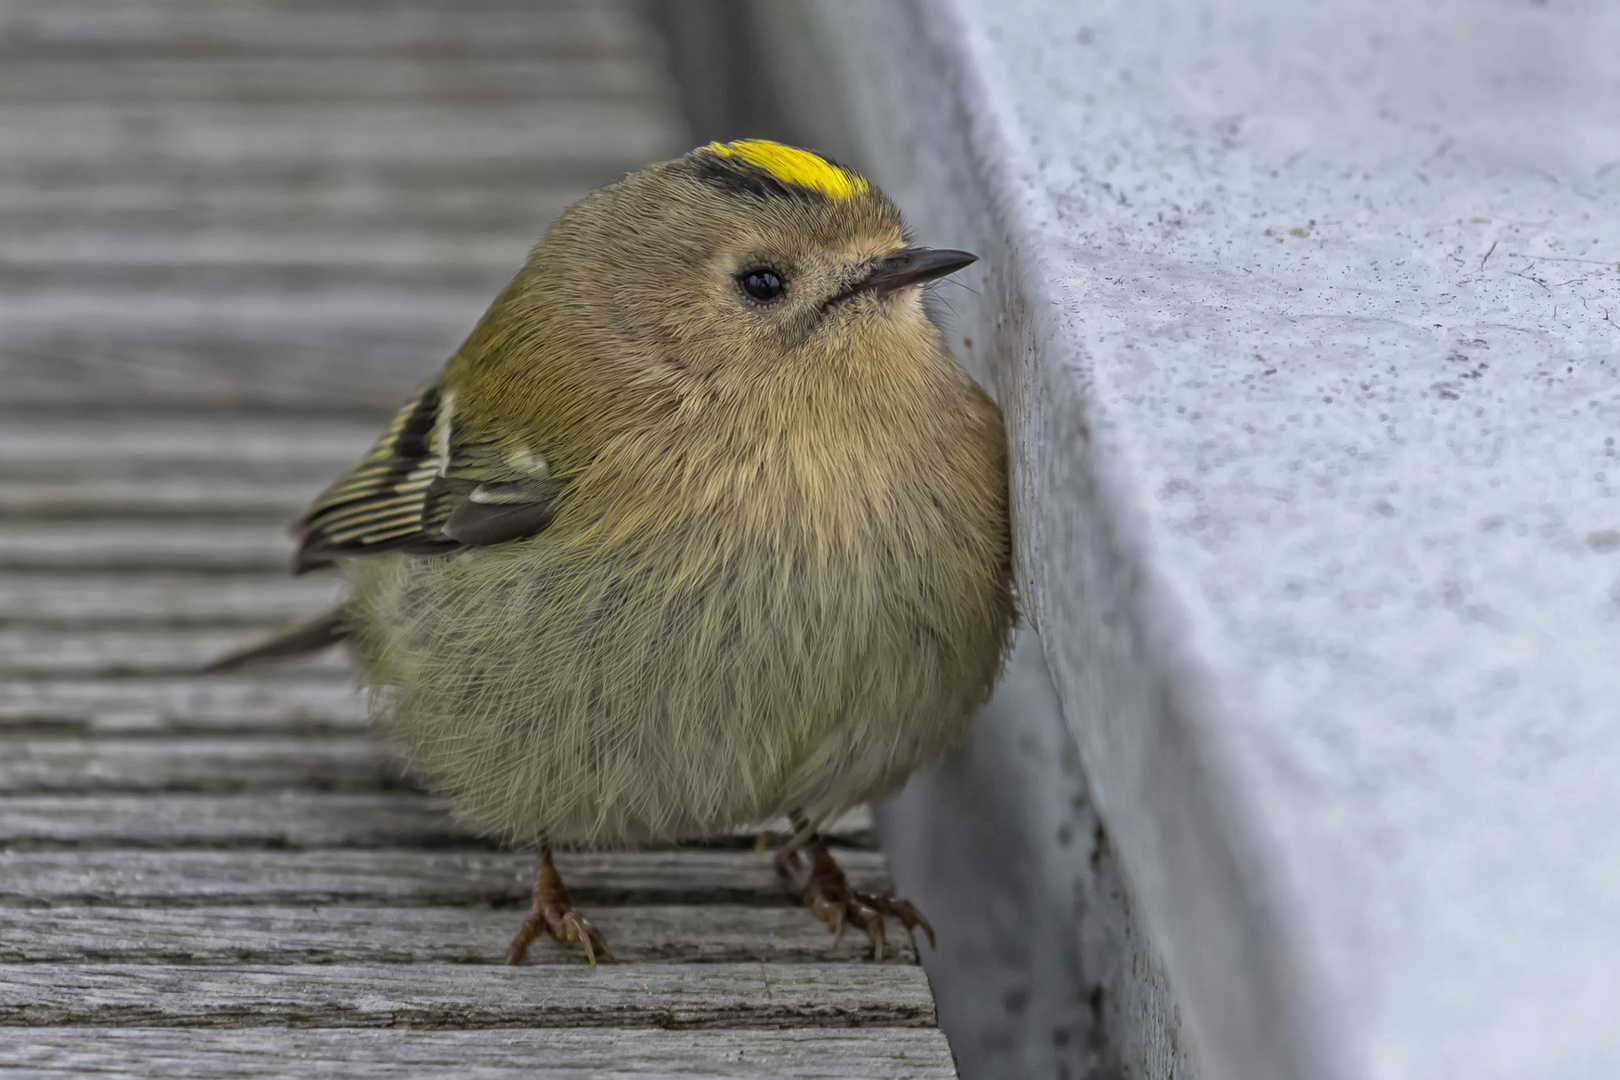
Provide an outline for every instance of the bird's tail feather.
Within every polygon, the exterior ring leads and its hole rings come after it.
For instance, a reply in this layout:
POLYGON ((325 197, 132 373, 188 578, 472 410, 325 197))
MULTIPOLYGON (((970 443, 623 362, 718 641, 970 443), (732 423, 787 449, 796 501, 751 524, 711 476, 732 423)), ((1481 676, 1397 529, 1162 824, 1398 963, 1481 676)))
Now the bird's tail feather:
POLYGON ((202 673, 216 673, 234 671, 246 666, 266 661, 280 661, 304 656, 321 650, 346 639, 350 633, 345 608, 341 604, 312 619, 299 624, 268 639, 226 655, 201 668, 202 673))

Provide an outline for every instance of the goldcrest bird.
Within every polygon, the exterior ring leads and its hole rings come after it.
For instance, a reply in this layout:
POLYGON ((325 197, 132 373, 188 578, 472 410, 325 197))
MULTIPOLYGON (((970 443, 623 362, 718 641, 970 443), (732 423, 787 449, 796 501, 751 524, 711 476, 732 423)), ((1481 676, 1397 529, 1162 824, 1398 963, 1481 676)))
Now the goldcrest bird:
POLYGON ((925 310, 920 286, 973 262, 973 254, 909 246, 899 211, 869 180, 813 153, 758 139, 709 145, 596 190, 564 210, 438 377, 416 390, 362 461, 323 492, 298 524, 297 570, 337 564, 353 586, 347 600, 324 617, 219 665, 293 654, 345 639, 359 663, 374 717, 403 750, 411 772, 475 826, 508 842, 542 845, 532 909, 507 958, 516 964, 539 932, 605 956, 603 936, 573 907, 549 854, 552 842, 605 845, 702 837, 787 814, 801 831, 776 860, 787 886, 836 930, 863 928, 881 958, 885 915, 933 932, 908 902, 851 891, 815 828, 843 810, 895 791, 911 772, 957 742, 997 678, 1013 621, 1005 435, 1000 411, 953 356, 925 310))

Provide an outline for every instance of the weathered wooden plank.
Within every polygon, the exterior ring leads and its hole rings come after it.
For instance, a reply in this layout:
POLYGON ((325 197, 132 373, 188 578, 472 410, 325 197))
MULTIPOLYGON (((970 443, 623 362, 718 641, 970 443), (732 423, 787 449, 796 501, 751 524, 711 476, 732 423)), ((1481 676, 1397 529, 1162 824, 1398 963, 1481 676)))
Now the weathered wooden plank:
POLYGON ((228 571, 283 569, 289 566, 293 545, 283 530, 264 525, 232 524, 218 525, 189 522, 180 525, 111 521, 88 527, 78 523, 0 523, 0 569, 162 569, 228 571))
POLYGON ((673 140, 670 108, 637 101, 560 101, 542 110, 523 105, 460 106, 440 103, 303 105, 19 104, 6 106, 7 123, 0 127, 0 176, 17 177, 43 167, 95 165, 104 170, 143 166, 147 170, 185 167, 189 162, 274 160, 280 163, 317 162, 332 170, 354 164, 420 162, 452 157, 465 161, 510 162, 626 170, 682 152, 673 140))
MULTIPOLYGON (((396 408, 413 384, 429 376, 457 346, 508 274, 504 270, 487 275, 478 287, 457 292, 333 288, 302 296, 282 290, 269 296, 144 296, 138 292, 78 293, 62 312, 19 313, 17 299, 0 298, 0 368, 7 380, 7 403, 15 406, 44 402, 232 407, 284 406, 328 410, 345 406, 396 408)), ((60 302, 70 293, 41 289, 38 300, 60 302)))
POLYGON ((493 274, 477 288, 454 294, 455 314, 432 314, 449 294, 433 293, 413 312, 409 290, 348 306, 345 296, 308 296, 308 308, 333 305, 331 312, 299 311, 298 297, 284 293, 261 312, 208 312, 215 304, 198 296, 196 321, 188 324, 162 296, 152 299, 150 320, 139 316, 140 297, 81 297, 81 323, 58 317, 45 322, 12 321, 0 299, 0 374, 5 380, 7 405, 125 407, 134 404, 224 409, 291 408, 330 410, 341 407, 397 408, 412 386, 432 374, 470 329, 506 275, 493 274))
MULTIPOLYGON (((419 233, 439 231, 481 235, 537 235, 538 229, 586 191, 593 176, 536 176, 532 168, 448 179, 431 186, 379 177, 376 170, 364 170, 304 178, 301 182, 274 184, 250 176, 226 183, 177 182, 176 176, 87 176, 45 187, 16 178, 0 183, 0 220, 8 226, 32 229, 97 226, 115 234, 190 232, 221 226, 305 233, 322 227, 364 235, 392 227, 419 233)), ((3 95, 4 74, 0 71, 0 91, 3 95)))
MULTIPOLYGON (((353 850, 285 851, 168 851, 112 850, 36 851, 0 849, 0 903, 13 905, 82 904, 140 907, 267 904, 470 905, 526 905, 534 868, 533 854, 477 850, 445 851, 353 850)), ((555 859, 576 900, 594 905, 618 904, 787 903, 768 852, 719 849, 684 849, 603 853, 562 851, 555 859)), ((893 888, 879 851, 839 850, 838 858, 855 888, 879 893, 893 888)))
POLYGON ((298 55, 320 57, 339 63, 353 55, 404 54, 432 63, 473 55, 482 58, 513 56, 529 58, 631 56, 646 63, 650 31, 633 17, 634 9, 621 4, 472 3, 449 10, 426 3, 313 5, 268 0, 238 0, 229 4, 175 0, 116 3, 80 1, 70 5, 44 0, 15 0, 0 9, 0 48, 26 56, 72 57, 147 56, 174 59, 298 55))
MULTIPOLYGON (((578 195, 627 171, 623 161, 580 157, 540 155, 499 160, 446 158, 403 162, 384 159, 350 162, 339 172, 310 159, 241 161, 223 158, 174 159, 157 157, 128 160, 117 173, 98 172, 89 160, 16 162, 0 170, 0 190, 58 184, 69 190, 86 190, 112 184, 135 190, 173 184, 181 195, 194 191, 207 207, 210 196, 235 200, 260 189, 271 193, 262 211, 273 214, 293 196, 318 200, 330 194, 355 203, 364 191, 375 191, 381 203, 368 213, 389 213, 391 203, 406 211, 418 200, 467 199, 469 193, 481 191, 500 201, 512 200, 507 212, 519 212, 533 200, 564 189, 578 195)), ((338 203, 333 211, 344 211, 348 203, 338 203)))
POLYGON ((21 467, 75 475, 97 475, 84 472, 123 464, 136 468, 184 468, 188 473, 199 467, 236 470, 240 466, 268 465, 280 469, 304 466, 303 473, 352 464, 372 444, 383 416, 356 420, 295 416, 254 417, 176 416, 128 411, 94 419, 70 416, 39 419, 23 414, 8 414, 0 428, 0 463, 12 477, 12 469, 21 467))
POLYGON ((48 278, 39 286, 0 295, 0 312, 8 351, 61 342, 105 341, 114 335, 136 356, 158 345, 236 341, 261 336, 279 348, 325 348, 340 367, 364 360, 366 353, 350 359, 351 338, 369 334, 388 347, 421 342, 452 330, 464 335, 519 264, 530 237, 510 237, 510 259, 455 265, 355 260, 333 264, 316 259, 286 264, 194 265, 191 269, 239 275, 230 289, 191 288, 171 280, 177 267, 155 267, 144 281, 125 276, 109 287, 65 288, 48 278), (413 274, 450 275, 448 285, 391 285, 386 275, 397 270, 413 274), (277 275, 261 288, 242 283, 242 269, 277 275), (318 279, 298 287, 306 272, 318 279))
POLYGON ((0 843, 220 847, 268 847, 278 849, 349 848, 381 846, 427 848, 475 844, 474 834, 458 826, 425 796, 412 793, 359 794, 283 791, 240 795, 33 795, 0 797, 0 843))
MULTIPOLYGON (((101 336, 59 334, 28 341, 22 349, 0 344, 0 377, 7 381, 7 404, 55 409, 66 407, 97 409, 139 403, 215 409, 330 409, 338 406, 397 407, 415 384, 432 373, 454 349, 458 334, 448 331, 427 335, 392 334, 383 326, 376 335, 343 334, 321 346, 263 338, 248 332, 132 342, 128 349, 117 346, 118 327, 108 327, 101 336), (113 367, 115 358, 124 361, 123 369, 113 367)), ((470 327, 478 309, 474 306, 465 325, 470 327)))
POLYGON ((264 480, 246 482, 239 478, 211 476, 190 477, 165 475, 118 479, 104 477, 30 481, 0 480, 0 518, 62 518, 86 521, 95 517, 138 518, 206 517, 209 521, 242 519, 282 524, 295 518, 325 486, 321 482, 264 480))
MULTIPOLYGON (((116 229, 104 224, 33 219, 25 226, 13 223, 18 215, 0 213, 7 239, 1 246, 0 281, 8 287, 5 312, 23 312, 7 330, 8 340, 25 340, 54 315, 49 306, 19 303, 31 294, 55 293, 58 298, 74 296, 110 316, 118 314, 117 299, 151 301, 157 314, 173 304, 173 293, 211 297, 224 315, 247 299, 280 296, 294 304, 325 290, 369 290, 383 303, 396 299, 389 292, 460 302, 462 293, 483 293, 485 301, 518 269, 532 244, 567 203, 527 201, 531 204, 496 221, 470 210, 441 214, 436 222, 401 213, 365 221, 308 213, 275 219, 262 212, 250 221, 187 221, 172 215, 155 215, 151 222, 128 222, 116 229)), ((489 197, 505 202, 498 190, 489 197)))
POLYGON ((459 1080, 572 1080, 653 1077, 753 1080, 768 1076, 806 1080, 954 1080, 957 1074, 947 1040, 937 1028, 869 1028, 797 1030, 507 1029, 466 1031, 274 1029, 207 1030, 166 1028, 0 1028, 0 1056, 21 1076, 46 1078, 94 1076, 112 1080, 221 1080, 307 1080, 311 1077, 343 1077, 352 1080, 394 1080, 431 1075, 452 1075, 459 1080))
MULTIPOLYGON (((0 671, 61 676, 125 674, 129 675, 193 673, 209 662, 265 636, 265 629, 222 629, 66 630, 34 628, 26 629, 0 629, 0 671)), ((349 661, 342 649, 333 649, 278 665, 290 672, 317 672, 328 675, 349 671, 349 661)))
MULTIPOLYGON (((362 793, 281 790, 270 793, 228 794, 163 794, 0 795, 0 843, 129 845, 246 846, 285 849, 384 846, 433 848, 474 842, 475 833, 459 826, 427 795, 418 793, 362 793)), ((873 832, 870 810, 864 806, 852 810, 827 827, 828 834, 857 844, 871 841, 873 832)), ((784 820, 736 829, 732 836, 750 837, 761 831, 786 834, 791 831, 784 820)))
MULTIPOLYGON (((0 963, 81 962, 310 964, 315 963, 499 963, 524 914, 516 909, 255 906, 165 909, 101 907, 0 908, 0 963)), ((717 905, 604 906, 586 912, 603 932, 619 962, 814 962, 865 960, 871 951, 864 935, 857 930, 836 944, 824 925, 799 906, 717 905)), ((530 963, 587 963, 582 950, 543 938, 532 947, 530 963)), ((916 952, 896 925, 884 957, 889 962, 913 962, 916 952)))
MULTIPOLYGON (((0 623, 75 628, 146 626, 266 626, 310 617, 335 604, 345 590, 337 574, 314 574, 291 578, 286 572, 250 575, 208 575, 201 577, 176 573, 0 573, 0 623)), ((4 505, 4 485, 0 483, 0 505, 4 505)))
POLYGON ((8 56, 0 72, 0 104, 60 104, 116 101, 134 104, 217 102, 251 104, 387 102, 446 102, 458 104, 527 104, 540 108, 559 100, 656 99, 665 89, 662 78, 638 56, 477 57, 424 63, 420 57, 353 55, 336 64, 329 58, 291 56, 176 59, 102 55, 91 58, 8 56))
POLYGON ((103 267, 166 267, 174 264, 212 267, 299 268, 322 264, 362 273, 368 267, 431 265, 437 270, 515 271, 538 236, 532 231, 544 223, 533 223, 525 231, 494 234, 470 234, 410 227, 366 229, 350 228, 299 232, 270 232, 261 228, 216 224, 211 228, 167 231, 111 230, 101 226, 11 228, 0 237, 0 256, 10 269, 85 264, 103 267))
POLYGON ((102 737, 90 738, 0 738, 0 794, 151 792, 235 793, 281 789, 351 792, 373 792, 402 785, 375 740, 364 737, 225 737, 200 738, 102 737))
POLYGON ((456 964, 312 965, 214 967, 206 965, 0 965, 0 1025, 135 1025, 238 1028, 256 1026, 461 1028, 602 1026, 680 1028, 772 1028, 786 1026, 931 1026, 936 1022, 933 1001, 923 969, 911 964, 685 964, 553 965, 517 967, 456 964))
POLYGON ((249 732, 272 733, 353 732, 366 726, 364 697, 353 689, 352 678, 283 673, 270 668, 264 675, 185 678, 148 678, 0 679, 0 732, 33 731, 62 733, 249 732))

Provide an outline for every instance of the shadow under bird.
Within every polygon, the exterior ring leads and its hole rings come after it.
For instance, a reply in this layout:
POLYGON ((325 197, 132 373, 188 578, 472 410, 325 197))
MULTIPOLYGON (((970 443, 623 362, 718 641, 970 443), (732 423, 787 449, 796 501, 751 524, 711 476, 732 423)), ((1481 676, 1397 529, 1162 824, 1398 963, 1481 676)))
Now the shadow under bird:
POLYGON ((868 180, 811 152, 748 139, 703 147, 592 192, 564 211, 437 378, 416 390, 362 461, 325 490, 298 523, 297 571, 337 565, 353 587, 344 602, 315 621, 215 664, 217 670, 346 643, 359 663, 374 717, 420 780, 484 833, 542 850, 531 910, 507 956, 517 964, 540 932, 580 944, 592 959, 609 956, 604 938, 573 905, 551 859, 552 842, 605 846, 703 837, 786 814, 799 830, 775 859, 785 885, 836 932, 854 924, 882 958, 885 917, 933 932, 909 902, 853 891, 817 830, 839 812, 889 793, 958 740, 997 679, 1013 621, 1005 436, 1000 411, 955 358, 924 309, 920 286, 974 262, 973 254, 909 246, 898 209, 868 180))

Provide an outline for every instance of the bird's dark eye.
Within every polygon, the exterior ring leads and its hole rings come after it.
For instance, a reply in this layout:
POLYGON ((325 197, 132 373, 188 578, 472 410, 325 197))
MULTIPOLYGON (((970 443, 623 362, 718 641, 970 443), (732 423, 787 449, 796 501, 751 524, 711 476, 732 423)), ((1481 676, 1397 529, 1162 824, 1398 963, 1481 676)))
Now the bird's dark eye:
POLYGON ((740 286, 746 295, 759 302, 773 301, 782 295, 786 284, 778 271, 768 268, 760 268, 747 271, 737 277, 740 286))

